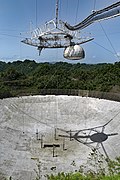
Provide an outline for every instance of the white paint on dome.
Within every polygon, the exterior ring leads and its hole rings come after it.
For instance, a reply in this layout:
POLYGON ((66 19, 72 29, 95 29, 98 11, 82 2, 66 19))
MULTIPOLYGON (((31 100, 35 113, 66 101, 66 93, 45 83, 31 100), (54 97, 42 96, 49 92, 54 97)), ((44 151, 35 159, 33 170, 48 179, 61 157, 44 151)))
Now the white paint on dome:
POLYGON ((83 58, 84 58, 85 54, 83 48, 81 46, 77 45, 72 45, 74 46, 67 46, 69 47, 65 48, 64 53, 64 57, 68 59, 75 60, 79 60, 83 58))

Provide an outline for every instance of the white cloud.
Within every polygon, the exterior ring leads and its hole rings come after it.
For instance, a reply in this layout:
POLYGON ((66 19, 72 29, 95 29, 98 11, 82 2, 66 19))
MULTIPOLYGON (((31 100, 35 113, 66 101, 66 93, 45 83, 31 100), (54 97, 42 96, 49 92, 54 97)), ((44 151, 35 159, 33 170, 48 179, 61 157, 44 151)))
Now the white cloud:
POLYGON ((117 52, 115 55, 115 57, 119 57, 120 59, 120 52, 117 52))

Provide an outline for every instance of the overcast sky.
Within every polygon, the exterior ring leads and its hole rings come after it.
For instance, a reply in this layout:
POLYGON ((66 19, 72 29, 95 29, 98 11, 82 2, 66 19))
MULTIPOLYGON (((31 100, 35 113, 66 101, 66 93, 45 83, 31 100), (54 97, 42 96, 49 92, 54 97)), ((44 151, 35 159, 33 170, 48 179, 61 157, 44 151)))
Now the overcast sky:
MULTIPOLYGON (((29 59, 33 59, 39 62, 49 61, 51 62, 56 61, 60 61, 71 62, 63 58, 63 49, 46 49, 42 51, 41 56, 39 56, 36 48, 31 46, 26 45, 20 42, 21 40, 28 36, 27 32, 29 32, 30 28, 30 21, 33 27, 44 25, 45 22, 50 20, 55 17, 55 6, 56 0, 0 0, 0 56, 0 60, 9 61, 29 59), (37 3, 37 10, 36 7, 36 1, 37 3)), ((81 46, 84 48, 86 55, 85 59, 81 61, 76 62, 89 63, 101 63, 108 62, 113 63, 119 60, 115 53, 115 52, 120 56, 120 17, 119 17, 108 20, 102 21, 101 23, 104 30, 101 27, 100 23, 95 23, 91 25, 83 30, 84 33, 91 33, 94 40, 81 46), (106 32, 107 38, 105 35, 106 32), (107 36, 109 39, 108 41, 107 36)), ((94 4, 96 10, 103 8, 114 3, 118 0, 60 0, 59 5, 59 19, 66 21, 72 25, 79 22, 89 15, 94 8, 94 4), (96 2, 96 4, 93 3, 96 2)))

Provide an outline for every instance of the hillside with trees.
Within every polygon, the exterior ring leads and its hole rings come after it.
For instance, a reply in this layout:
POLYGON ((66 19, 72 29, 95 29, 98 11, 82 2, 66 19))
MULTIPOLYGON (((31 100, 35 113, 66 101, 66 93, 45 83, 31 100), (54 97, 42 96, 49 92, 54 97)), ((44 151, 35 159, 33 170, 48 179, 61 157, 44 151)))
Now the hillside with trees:
POLYGON ((74 64, 63 62, 51 63, 45 62, 47 63, 38 63, 33 60, 34 61, 28 60, 24 60, 24 61, 4 62, 0 61, 0 98, 2 98, 21 95, 22 94, 26 95, 33 94, 39 94, 40 90, 43 89, 71 89, 92 90, 106 92, 115 92, 120 93, 120 62, 116 62, 113 64, 108 63, 98 64, 79 64, 81 63, 74 64))

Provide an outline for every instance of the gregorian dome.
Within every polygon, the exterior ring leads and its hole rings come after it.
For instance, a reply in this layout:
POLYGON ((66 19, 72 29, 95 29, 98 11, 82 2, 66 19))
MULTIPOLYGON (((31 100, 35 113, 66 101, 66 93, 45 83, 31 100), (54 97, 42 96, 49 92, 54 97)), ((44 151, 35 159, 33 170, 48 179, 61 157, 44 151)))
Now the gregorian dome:
POLYGON ((84 58, 85 57, 85 53, 84 49, 80 46, 79 45, 75 45, 73 46, 69 46, 66 48, 65 48, 63 56, 65 56, 63 57, 71 60, 79 60, 84 58))

